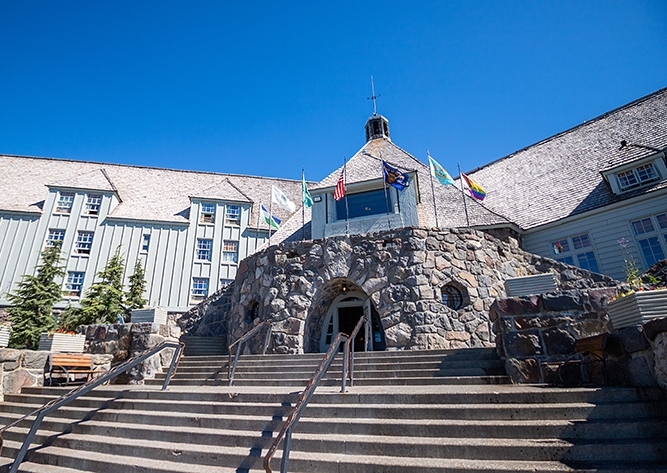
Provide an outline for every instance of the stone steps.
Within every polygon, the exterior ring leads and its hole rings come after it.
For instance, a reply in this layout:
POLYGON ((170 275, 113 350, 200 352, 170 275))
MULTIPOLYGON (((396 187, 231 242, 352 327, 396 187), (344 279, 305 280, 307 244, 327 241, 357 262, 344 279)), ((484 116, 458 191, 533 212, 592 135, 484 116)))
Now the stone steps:
MULTIPOLYGON (((656 388, 560 388, 538 385, 485 384, 495 376, 404 376, 399 359, 405 355, 408 372, 418 363, 432 364, 432 353, 407 352, 384 354, 362 354, 369 367, 381 367, 373 377, 362 377, 344 393, 340 393, 340 379, 331 379, 333 386, 321 386, 314 394, 293 435, 289 471, 296 473, 453 472, 652 472, 663 471, 667 455, 667 405, 664 392, 656 388)), ((302 385, 288 383, 301 379, 302 369, 294 366, 317 365, 321 355, 281 356, 279 360, 247 356, 236 387, 207 385, 207 369, 201 370, 202 359, 184 357, 175 380, 193 385, 173 385, 163 392, 156 386, 102 386, 46 418, 35 442, 36 447, 19 471, 37 473, 119 472, 126 471, 152 473, 192 471, 219 472, 259 472, 264 454, 296 402, 302 385)), ((21 395, 7 395, 0 411, 0 423, 6 424, 71 388, 27 388, 21 395)), ((457 362, 457 369, 475 370, 495 363, 489 351, 477 350, 482 359, 463 354, 439 353, 441 367, 446 357, 457 362)), ((26 421, 4 433, 3 464, 9 464, 31 424, 26 421)), ((279 470, 281 450, 272 461, 274 472, 279 470)))

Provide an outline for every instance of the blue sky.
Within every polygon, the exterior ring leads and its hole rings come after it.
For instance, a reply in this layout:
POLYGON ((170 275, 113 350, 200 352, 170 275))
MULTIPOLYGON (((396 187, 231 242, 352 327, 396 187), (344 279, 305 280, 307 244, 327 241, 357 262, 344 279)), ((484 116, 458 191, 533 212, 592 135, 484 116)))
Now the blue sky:
POLYGON ((467 1, 283 2, 19 1, 0 0, 0 154, 37 156, 300 179, 302 165, 309 180, 321 180, 364 145, 363 125, 372 112, 370 77, 374 76, 379 112, 389 118, 393 142, 424 162, 427 150, 453 174, 471 170, 667 86, 667 2, 662 0, 602 1, 467 1))

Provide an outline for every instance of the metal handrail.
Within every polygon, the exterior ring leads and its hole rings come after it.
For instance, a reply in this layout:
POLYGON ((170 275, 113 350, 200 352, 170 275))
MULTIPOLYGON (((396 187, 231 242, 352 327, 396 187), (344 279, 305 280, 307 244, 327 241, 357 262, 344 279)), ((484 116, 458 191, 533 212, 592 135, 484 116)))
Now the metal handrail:
POLYGON ((229 386, 233 386, 234 378, 238 360, 240 357, 243 344, 256 333, 260 331, 263 327, 268 326, 268 328, 262 354, 265 355, 268 348, 271 332, 272 334, 272 325, 270 321, 266 320, 253 328, 237 340, 228 346, 228 354, 229 358, 228 365, 228 372, 229 386), (236 352, 232 361, 232 348, 236 345, 236 352))
POLYGON ((23 443, 8 473, 16 473, 26 454, 30 445, 38 430, 44 417, 91 391, 98 386, 106 383, 166 348, 176 348, 174 353, 161 390, 165 390, 177 366, 184 347, 184 343, 170 342, 165 342, 160 345, 135 356, 116 366, 102 375, 93 379, 56 399, 50 401, 41 407, 25 415, 19 419, 5 426, 0 429, 0 456, 4 441, 2 433, 31 416, 36 416, 32 426, 23 443))
POLYGON ((345 354, 346 352, 349 359, 347 364, 349 372, 345 374, 345 363, 344 366, 343 377, 346 378, 346 374, 349 375, 350 386, 354 386, 354 356, 355 352, 354 347, 354 340, 362 326, 365 325, 366 327, 364 338, 364 346, 367 351, 369 349, 370 331, 370 322, 367 317, 361 317, 345 343, 346 343, 345 354))
MULTIPOLYGON (((288 464, 291 438, 292 432, 300 418, 314 392, 330 365, 338 351, 340 346, 343 341, 347 342, 349 338, 346 334, 339 332, 332 342, 328 350, 303 391, 300 397, 276 438, 268 450, 263 463, 266 473, 272 473, 270 466, 270 462, 284 436, 283 452, 281 464, 281 473, 286 473, 288 464)), ((346 386, 346 376, 349 345, 345 343, 344 348, 342 383, 341 392, 345 392, 346 386)))

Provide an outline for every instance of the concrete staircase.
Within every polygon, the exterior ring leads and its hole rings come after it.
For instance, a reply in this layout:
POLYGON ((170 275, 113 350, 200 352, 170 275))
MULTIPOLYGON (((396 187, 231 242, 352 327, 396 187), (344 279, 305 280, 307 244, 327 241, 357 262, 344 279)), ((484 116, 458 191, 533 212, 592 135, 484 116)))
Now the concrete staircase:
MULTIPOLYGON (((652 472, 665 471, 667 460, 667 405, 664 393, 659 389, 603 388, 564 389, 545 386, 519 386, 507 384, 500 363, 491 350, 448 351, 358 354, 355 386, 340 394, 340 381, 330 377, 316 392, 293 436, 290 471, 303 473, 506 472, 652 472)), ((260 472, 263 455, 295 402, 311 367, 317 364, 321 355, 247 357, 239 364, 236 387, 225 387, 226 369, 224 357, 185 357, 169 390, 159 392, 159 385, 103 387, 46 419, 31 452, 19 471, 37 473, 123 472, 144 473, 181 472, 260 472)), ((34 388, 7 398, 1 405, 0 423, 6 424, 70 388, 34 388)), ((0 464, 9 465, 30 425, 26 422, 6 432, 0 464)), ((280 450, 271 465, 279 472, 280 450)))

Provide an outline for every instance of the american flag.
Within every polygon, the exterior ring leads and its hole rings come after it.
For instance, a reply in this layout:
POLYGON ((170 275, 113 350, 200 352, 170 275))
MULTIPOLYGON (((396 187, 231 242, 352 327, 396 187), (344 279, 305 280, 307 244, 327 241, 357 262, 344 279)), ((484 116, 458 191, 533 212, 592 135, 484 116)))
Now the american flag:
POLYGON ((340 175, 335 188, 334 195, 334 199, 337 201, 341 200, 344 197, 345 193, 345 191, 344 168, 340 175))

